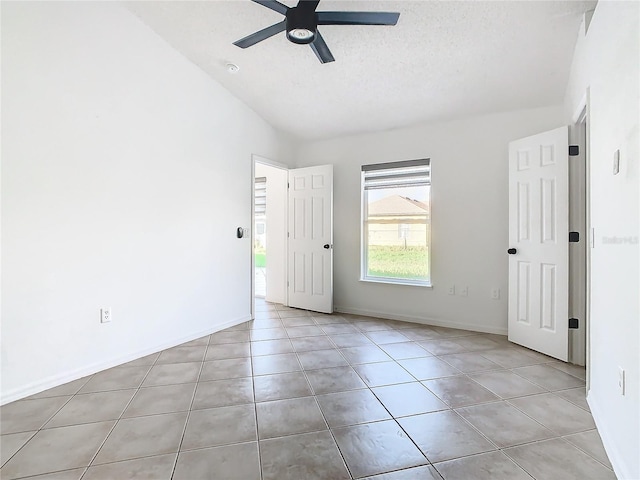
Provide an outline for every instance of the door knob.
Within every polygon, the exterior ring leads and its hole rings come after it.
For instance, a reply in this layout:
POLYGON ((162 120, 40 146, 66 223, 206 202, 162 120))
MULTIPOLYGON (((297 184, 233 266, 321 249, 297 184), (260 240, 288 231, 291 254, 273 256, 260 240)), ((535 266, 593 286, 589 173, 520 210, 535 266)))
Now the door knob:
POLYGON ((507 251, 508 254, 513 255, 517 253, 517 249, 515 248, 509 248, 507 251))
POLYGON ((330 244, 325 244, 323 248, 325 249, 329 249, 330 248, 330 244))

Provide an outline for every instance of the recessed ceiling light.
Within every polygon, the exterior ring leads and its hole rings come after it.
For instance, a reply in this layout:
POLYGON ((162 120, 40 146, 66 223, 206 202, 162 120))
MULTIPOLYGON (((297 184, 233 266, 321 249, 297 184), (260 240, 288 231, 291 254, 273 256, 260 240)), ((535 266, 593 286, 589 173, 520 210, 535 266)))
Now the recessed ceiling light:
POLYGON ((228 72, 233 74, 237 73, 240 69, 238 65, 228 62, 230 63, 226 63, 226 67, 228 72))

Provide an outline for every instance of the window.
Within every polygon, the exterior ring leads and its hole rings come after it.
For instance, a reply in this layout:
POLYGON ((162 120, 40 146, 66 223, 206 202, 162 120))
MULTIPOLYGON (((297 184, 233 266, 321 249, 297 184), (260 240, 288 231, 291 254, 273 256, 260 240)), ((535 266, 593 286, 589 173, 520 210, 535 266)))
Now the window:
POLYGON ((431 180, 429 159, 415 160, 362 166, 362 266, 361 279, 367 281, 430 286, 430 188, 431 180))

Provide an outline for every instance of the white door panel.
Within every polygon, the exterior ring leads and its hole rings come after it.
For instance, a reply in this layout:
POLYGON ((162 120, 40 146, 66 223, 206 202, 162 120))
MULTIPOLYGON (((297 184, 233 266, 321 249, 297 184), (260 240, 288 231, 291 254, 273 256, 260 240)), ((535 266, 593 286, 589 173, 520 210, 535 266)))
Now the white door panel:
POLYGON ((289 236, 288 243, 289 271, 288 304, 293 307, 328 313, 332 313, 333 309, 332 287, 333 283, 332 268, 333 238, 332 233, 333 165, 320 166, 289 170, 289 236))
POLYGON ((517 252, 509 256, 509 291, 508 324, 509 340, 535 350, 565 361, 568 356, 568 127, 561 128, 509 143, 509 247, 517 252))

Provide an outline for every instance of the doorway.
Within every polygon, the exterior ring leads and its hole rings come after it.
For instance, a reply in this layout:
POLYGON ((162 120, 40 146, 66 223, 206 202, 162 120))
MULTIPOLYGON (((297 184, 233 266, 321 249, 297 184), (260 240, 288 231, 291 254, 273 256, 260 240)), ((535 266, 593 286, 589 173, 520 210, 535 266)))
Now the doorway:
POLYGON ((509 144, 509 295, 508 318, 509 340, 558 359, 583 366, 587 363, 588 297, 588 251, 586 238, 588 230, 587 133, 588 129, 586 107, 569 127, 562 127, 514 141, 509 144))
POLYGON ((323 165, 293 169, 253 154, 252 171, 252 204, 251 315, 255 318, 257 297, 260 304, 269 303, 332 314, 333 308, 333 165, 323 165))
POLYGON ((265 158, 253 155, 253 176, 254 182, 252 207, 252 273, 253 277, 252 300, 252 313, 255 313, 255 298, 262 299, 267 302, 273 303, 286 304, 286 275, 287 253, 286 249, 287 199, 287 188, 288 170, 286 166, 278 164, 265 158))

